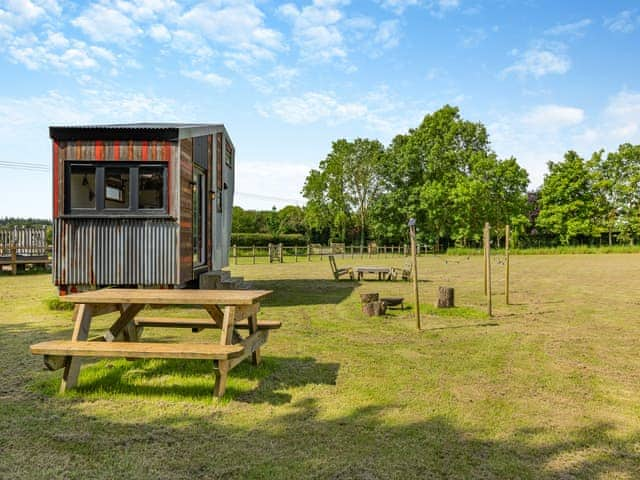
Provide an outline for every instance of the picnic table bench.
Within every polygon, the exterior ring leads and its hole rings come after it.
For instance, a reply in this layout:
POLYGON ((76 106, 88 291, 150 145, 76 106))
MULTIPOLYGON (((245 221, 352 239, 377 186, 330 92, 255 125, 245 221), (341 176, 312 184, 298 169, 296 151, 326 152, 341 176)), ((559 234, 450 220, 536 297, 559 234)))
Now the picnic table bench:
POLYGON ((267 340, 269 330, 279 328, 281 324, 276 321, 258 321, 259 301, 273 292, 266 290, 177 290, 155 289, 123 289, 111 288, 65 296, 64 300, 75 304, 73 316, 74 328, 70 341, 59 340, 43 342, 31 346, 30 350, 34 354, 44 355, 45 365, 51 370, 64 369, 60 391, 64 392, 76 385, 82 357, 164 358, 205 359, 213 361, 215 377, 214 394, 217 398, 224 395, 228 372, 250 356, 254 365, 260 364, 260 348, 267 340), (222 329, 219 343, 164 343, 139 341, 144 327, 191 328, 195 333, 207 328, 222 329), (206 319, 173 318, 135 318, 145 305, 189 305, 200 306, 210 315, 206 319), (92 317, 118 311, 120 317, 101 335, 89 337, 92 317), (248 329, 250 334, 245 338, 241 338, 235 329, 248 329))

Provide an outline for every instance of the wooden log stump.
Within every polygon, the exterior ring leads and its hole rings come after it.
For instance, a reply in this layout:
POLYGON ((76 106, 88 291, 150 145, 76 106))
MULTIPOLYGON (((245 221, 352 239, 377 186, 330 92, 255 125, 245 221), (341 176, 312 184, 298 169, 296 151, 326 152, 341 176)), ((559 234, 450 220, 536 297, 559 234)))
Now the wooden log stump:
POLYGON ((386 312, 386 303, 379 301, 373 301, 375 302, 363 303, 362 306, 362 311, 365 315, 370 316, 383 316, 386 312))
POLYGON ((377 293, 362 293, 364 294, 360 294, 361 302, 363 304, 374 302, 377 302, 379 299, 379 294, 377 293))
POLYGON ((454 288, 440 286, 438 292, 437 308, 447 308, 454 307, 454 288))

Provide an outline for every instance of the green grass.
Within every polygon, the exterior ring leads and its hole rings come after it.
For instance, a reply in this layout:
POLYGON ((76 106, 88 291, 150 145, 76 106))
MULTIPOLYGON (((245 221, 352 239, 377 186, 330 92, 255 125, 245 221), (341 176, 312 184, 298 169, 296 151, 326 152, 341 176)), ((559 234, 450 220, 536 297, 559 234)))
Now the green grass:
MULTIPOLYGON (((282 320, 284 326, 271 334, 259 368, 244 363, 232 371, 224 399, 212 399, 213 373, 209 361, 166 360, 86 362, 77 389, 64 395, 57 394, 61 372, 43 371, 42 359, 28 354, 30 343, 71 336, 70 311, 50 310, 46 301, 55 295, 47 275, 0 275, 0 478, 150 478, 316 478, 320 479, 437 478, 640 478, 640 323, 638 319, 640 255, 512 256, 511 305, 504 305, 502 263, 493 263, 494 317, 488 317, 482 286, 482 257, 424 257, 419 260, 422 331, 416 332, 410 282, 331 281, 328 262, 232 266, 232 271, 259 287, 275 290, 262 307, 261 318, 282 320), (368 318, 360 313, 359 293, 405 297, 406 310, 392 309, 386 317, 368 318), (436 309, 433 305, 440 285, 455 287, 456 308, 436 309)), ((142 338, 158 340, 215 341, 217 334, 148 328, 142 338)), ((339 259, 338 266, 376 264, 400 266, 403 259, 339 259)), ((198 309, 154 309, 153 316, 200 316, 198 309)), ((114 314, 94 319, 92 334, 103 332, 115 318, 114 314)))

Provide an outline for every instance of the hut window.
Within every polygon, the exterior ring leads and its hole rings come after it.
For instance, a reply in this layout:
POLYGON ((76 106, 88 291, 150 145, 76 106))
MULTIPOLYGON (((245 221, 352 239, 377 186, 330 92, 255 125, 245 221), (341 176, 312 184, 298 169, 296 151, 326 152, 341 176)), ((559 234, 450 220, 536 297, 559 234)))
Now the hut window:
POLYGON ((137 163, 111 162, 96 162, 68 163, 66 167, 66 186, 65 201, 67 214, 107 213, 114 214, 147 215, 159 215, 166 214, 167 181, 167 166, 163 164, 148 164, 142 165, 137 163))
POLYGON ((140 167, 138 175, 138 209, 160 209, 164 208, 164 167, 140 167))
POLYGON ((105 168, 104 193, 104 204, 105 208, 128 209, 130 197, 129 193, 130 181, 130 175, 129 168, 114 167, 105 168))
POLYGON ((95 167, 74 165, 70 169, 69 181, 70 207, 73 209, 96 209, 96 172, 95 167))

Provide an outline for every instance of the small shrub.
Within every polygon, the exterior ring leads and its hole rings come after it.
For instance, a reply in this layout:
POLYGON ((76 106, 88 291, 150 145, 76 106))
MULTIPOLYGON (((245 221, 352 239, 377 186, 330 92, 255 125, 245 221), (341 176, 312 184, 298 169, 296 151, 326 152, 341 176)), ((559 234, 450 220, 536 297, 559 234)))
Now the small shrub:
POLYGON ((45 303, 48 309, 54 311, 62 311, 73 310, 75 304, 68 302, 63 301, 56 297, 52 297, 45 300, 45 303))

